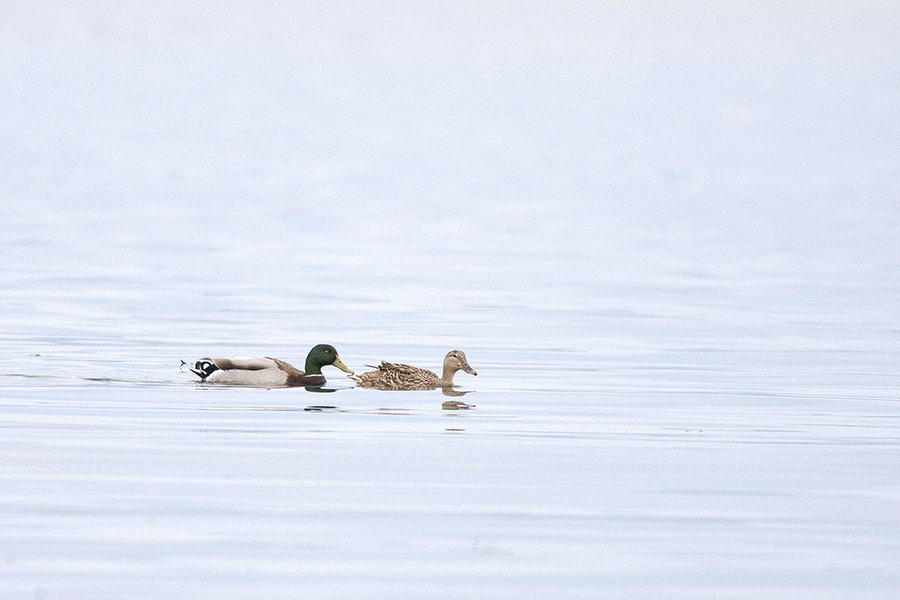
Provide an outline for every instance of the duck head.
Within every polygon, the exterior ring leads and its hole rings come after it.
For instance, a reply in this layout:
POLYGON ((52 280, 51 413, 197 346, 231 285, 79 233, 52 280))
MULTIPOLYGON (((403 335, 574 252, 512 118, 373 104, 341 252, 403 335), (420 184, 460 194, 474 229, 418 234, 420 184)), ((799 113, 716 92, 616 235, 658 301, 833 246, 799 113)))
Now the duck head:
POLYGON ((306 359, 305 368, 305 374, 320 374, 322 366, 334 366, 351 375, 354 372, 342 362, 336 350, 333 346, 326 344, 319 344, 311 349, 306 359))
POLYGON ((443 367, 445 372, 453 373, 459 370, 462 370, 474 376, 477 376, 476 371, 470 367, 463 351, 457 350, 451 350, 446 356, 444 360, 443 367))

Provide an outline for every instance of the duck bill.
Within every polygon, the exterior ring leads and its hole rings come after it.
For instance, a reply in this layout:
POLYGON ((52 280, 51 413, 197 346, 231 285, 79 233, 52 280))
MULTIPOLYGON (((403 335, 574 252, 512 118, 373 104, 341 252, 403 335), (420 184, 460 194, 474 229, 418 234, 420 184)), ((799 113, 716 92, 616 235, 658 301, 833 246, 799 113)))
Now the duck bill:
POLYGON ((339 357, 336 357, 334 362, 332 364, 336 367, 352 376, 355 373, 351 369, 344 364, 339 357))
POLYGON ((477 376, 477 372, 473 369, 467 364, 464 364, 461 368, 467 373, 468 373, 474 376, 477 376))

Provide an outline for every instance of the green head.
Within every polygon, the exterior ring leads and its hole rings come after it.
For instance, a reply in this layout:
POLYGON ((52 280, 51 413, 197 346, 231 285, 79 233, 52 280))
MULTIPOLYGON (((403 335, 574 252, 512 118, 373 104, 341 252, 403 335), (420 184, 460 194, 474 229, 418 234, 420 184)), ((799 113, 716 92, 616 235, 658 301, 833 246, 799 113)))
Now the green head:
POLYGON ((336 350, 333 346, 326 344, 319 344, 311 349, 306 359, 305 368, 305 374, 309 375, 320 374, 322 366, 332 365, 352 375, 353 371, 344 364, 340 359, 336 350))

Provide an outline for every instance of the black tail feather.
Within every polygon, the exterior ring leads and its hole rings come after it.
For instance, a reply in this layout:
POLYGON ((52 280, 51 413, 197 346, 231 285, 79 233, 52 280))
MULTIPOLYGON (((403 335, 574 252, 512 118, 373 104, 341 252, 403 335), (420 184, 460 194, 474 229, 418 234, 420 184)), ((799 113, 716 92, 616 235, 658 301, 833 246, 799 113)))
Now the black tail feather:
POLYGON ((196 362, 194 367, 189 369, 202 379, 204 379, 219 369, 211 359, 207 358, 203 358, 196 362))

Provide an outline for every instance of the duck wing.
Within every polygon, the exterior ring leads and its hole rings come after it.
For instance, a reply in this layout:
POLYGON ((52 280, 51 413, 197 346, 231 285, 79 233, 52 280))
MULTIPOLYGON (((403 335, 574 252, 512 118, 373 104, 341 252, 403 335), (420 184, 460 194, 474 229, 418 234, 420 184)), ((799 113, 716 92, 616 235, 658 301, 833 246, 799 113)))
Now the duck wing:
POLYGON ((272 361, 278 369, 285 373, 286 383, 293 385, 302 385, 318 383, 324 383, 325 379, 323 375, 306 375, 305 372, 300 370, 288 363, 279 359, 267 359, 272 361))
POLYGON ((413 388, 434 386, 437 381, 439 381, 439 377, 432 371, 404 364, 382 361, 378 367, 379 373, 378 386, 387 389, 392 389, 413 388))
POLYGON ((232 369, 253 371, 269 369, 279 368, 279 363, 288 364, 278 360, 266 357, 230 357, 226 358, 214 358, 210 359, 219 369, 226 370, 232 370, 232 369))

